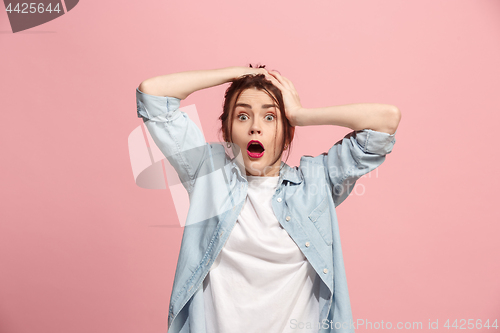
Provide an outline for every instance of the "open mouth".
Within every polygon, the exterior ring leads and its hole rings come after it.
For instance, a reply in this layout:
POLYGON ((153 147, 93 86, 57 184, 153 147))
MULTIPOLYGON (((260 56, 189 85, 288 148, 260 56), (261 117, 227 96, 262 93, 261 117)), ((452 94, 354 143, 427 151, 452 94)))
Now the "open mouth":
POLYGON ((263 156, 265 150, 263 144, 260 142, 256 140, 252 140, 248 143, 247 148, 247 154, 252 158, 259 158, 263 156))

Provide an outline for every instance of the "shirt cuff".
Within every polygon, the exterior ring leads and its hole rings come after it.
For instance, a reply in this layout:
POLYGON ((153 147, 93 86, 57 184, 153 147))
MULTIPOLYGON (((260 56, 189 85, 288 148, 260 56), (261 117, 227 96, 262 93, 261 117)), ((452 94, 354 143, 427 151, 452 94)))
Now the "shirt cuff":
POLYGON ((380 132, 369 129, 364 129, 356 132, 356 139, 365 153, 370 153, 380 155, 385 155, 391 152, 396 141, 395 135, 397 130, 393 134, 389 134, 384 132, 380 132))
POLYGON ((145 118, 154 121, 171 121, 180 116, 180 99, 173 97, 168 97, 151 95, 144 93, 137 88, 136 89, 137 113, 138 118, 145 118))

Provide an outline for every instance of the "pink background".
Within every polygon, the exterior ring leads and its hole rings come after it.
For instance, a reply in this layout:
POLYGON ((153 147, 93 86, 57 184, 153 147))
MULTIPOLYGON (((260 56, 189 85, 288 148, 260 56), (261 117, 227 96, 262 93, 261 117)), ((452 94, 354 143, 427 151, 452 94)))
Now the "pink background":
MULTIPOLYGON (((306 108, 363 102, 395 104, 403 112, 394 150, 380 168, 357 182, 362 186, 337 208, 354 319, 376 322, 422 322, 425 332, 431 319, 443 332, 446 319, 500 320, 500 215, 498 211, 498 123, 500 119, 500 2, 496 0, 461 0, 251 1, 82 1, 71 12, 43 25, 13 35, 5 11, 0 12, 2 143, 0 250, 0 333, 165 332, 170 295, 182 233, 169 190, 145 190, 134 183, 127 144, 128 134, 142 122, 136 115, 135 89, 145 78, 180 71, 262 63, 292 80, 306 108)), ((288 165, 297 165, 301 155, 320 155, 351 130, 346 128, 318 126, 299 128, 288 165)), ((180 106, 196 105, 207 140, 215 141, 225 85, 193 93, 180 106)), ((362 326, 357 332, 373 331, 362 326)))

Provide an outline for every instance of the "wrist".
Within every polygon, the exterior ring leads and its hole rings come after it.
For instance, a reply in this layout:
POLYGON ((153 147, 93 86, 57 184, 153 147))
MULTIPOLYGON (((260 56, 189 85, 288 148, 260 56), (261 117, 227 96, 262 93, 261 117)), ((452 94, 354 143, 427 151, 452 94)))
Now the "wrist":
POLYGON ((236 66, 233 66, 229 67, 223 68, 224 72, 225 70, 226 82, 230 82, 245 74, 245 70, 247 70, 243 67, 236 66))
POLYGON ((297 126, 307 126, 307 120, 306 122, 308 112, 309 110, 305 108, 302 107, 297 110, 291 115, 292 121, 291 120, 292 125, 297 126))

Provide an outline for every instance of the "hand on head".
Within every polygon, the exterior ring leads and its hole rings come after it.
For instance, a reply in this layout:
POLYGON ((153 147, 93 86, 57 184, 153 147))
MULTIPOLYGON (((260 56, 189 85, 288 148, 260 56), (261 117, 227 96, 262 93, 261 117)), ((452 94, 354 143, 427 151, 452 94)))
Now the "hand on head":
POLYGON ((265 73, 267 79, 271 81, 277 88, 279 88, 283 96, 283 100, 285 105, 285 110, 286 116, 292 126, 297 126, 295 119, 298 113, 303 111, 299 96, 292 82, 288 79, 281 75, 277 70, 271 70, 265 73))

